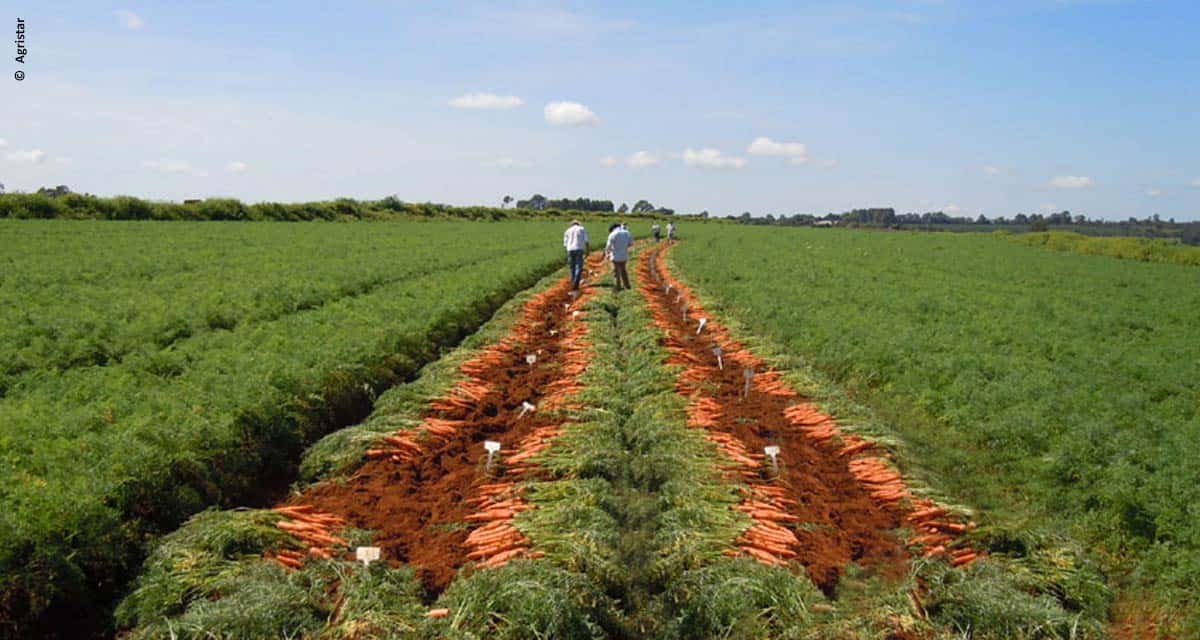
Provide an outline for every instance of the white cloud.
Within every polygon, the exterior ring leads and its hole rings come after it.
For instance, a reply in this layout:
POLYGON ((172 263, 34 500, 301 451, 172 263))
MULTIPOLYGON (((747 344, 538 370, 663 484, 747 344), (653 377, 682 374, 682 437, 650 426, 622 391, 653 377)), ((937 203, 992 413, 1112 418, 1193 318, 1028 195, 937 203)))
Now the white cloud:
POLYGON ((1191 186, 1198 188, 1200 188, 1200 177, 1197 177, 1191 181, 1191 186))
POLYGON ((759 155, 785 157, 793 164, 805 164, 808 160, 806 144, 795 142, 778 142, 766 137, 757 137, 747 148, 747 153, 754 155, 759 155))
POLYGON ((1154 198, 1158 197, 1162 195, 1161 189, 1156 188, 1148 188, 1144 190, 1146 196, 1154 198))
POLYGON ((995 176, 1001 174, 1001 169, 997 167, 993 166, 986 166, 982 168, 983 174, 989 176, 995 176))
POLYGON ((657 165, 661 162, 657 156, 647 151, 638 151, 626 158, 626 163, 629 167, 636 168, 643 168, 657 165))
POLYGON ((510 157, 500 157, 483 163, 483 167, 498 169, 523 169, 532 167, 533 163, 528 161, 515 159, 510 157))
POLYGON ((53 160, 58 164, 63 165, 69 165, 74 161, 68 157, 57 157, 53 160))
POLYGON ((1063 176, 1055 176, 1050 181, 1050 185, 1057 188, 1070 189, 1077 189, 1088 188, 1094 186, 1094 182, 1091 177, 1083 176, 1077 176, 1065 175, 1063 176))
POLYGON ((613 156, 605 156, 600 158, 599 162, 602 167, 611 168, 616 166, 619 162, 617 158, 613 156))
POLYGON ((236 173, 240 173, 244 172, 248 169, 248 165, 244 162, 240 161, 231 161, 226 164, 226 169, 230 172, 236 173))
POLYGON ((6 139, 0 138, 0 148, 8 147, 8 143, 6 139))
POLYGON ((711 148, 704 148, 697 151, 689 147, 684 150, 682 157, 685 164, 693 167, 723 169, 740 169, 746 165, 746 159, 738 157, 723 156, 719 150, 711 148))
POLYGON ((35 149, 31 150, 20 150, 9 153, 7 157, 11 161, 27 163, 38 164, 45 160, 46 155, 41 149, 35 149))
POLYGON ((544 109, 544 116, 547 123, 558 126, 593 126, 599 124, 599 118, 586 106, 576 102, 563 101, 548 103, 544 109))
POLYGON ((131 30, 140 30, 145 24, 142 18, 137 14, 131 11, 125 10, 120 10, 114 12, 118 18, 123 28, 131 30))
POLYGON ((961 212, 961 207, 954 203, 950 203, 943 207, 942 208, 942 212, 949 215, 953 215, 957 214, 961 212))
POLYGON ((839 160, 835 159, 826 159, 820 162, 820 166, 824 168, 837 168, 840 164, 839 160))
POLYGON ((448 105, 453 108, 483 110, 510 109, 522 106, 524 102, 520 97, 512 95, 503 96, 484 92, 479 92, 461 95, 448 101, 448 105))
POLYGON ((208 170, 201 168, 193 167, 189 162, 181 160, 153 160, 143 162, 143 167, 156 171, 169 174, 189 174, 195 177, 204 177, 208 176, 208 170))

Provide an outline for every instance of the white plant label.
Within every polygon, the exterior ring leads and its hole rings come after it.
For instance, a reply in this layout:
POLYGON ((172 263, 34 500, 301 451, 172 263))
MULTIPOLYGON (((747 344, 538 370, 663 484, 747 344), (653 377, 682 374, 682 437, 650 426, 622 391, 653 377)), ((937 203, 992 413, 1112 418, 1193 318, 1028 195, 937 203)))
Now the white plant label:
POLYGON ((699 318, 698 324, 697 335, 699 335, 707 324, 708 320, 707 318, 699 318))
POLYGON ((752 380, 755 374, 753 368, 748 368, 744 370, 745 385, 744 390, 743 397, 748 397, 752 382, 752 380))
POLYGON ((780 452, 780 446, 764 446, 764 452, 771 460, 772 468, 775 473, 778 474, 778 462, 777 458, 780 452))
POLYGON ((723 358, 722 360, 723 352, 720 346, 712 348, 712 350, 717 359, 719 368, 721 370, 723 370, 723 358))
POLYGON ((371 562, 378 561, 381 556, 381 551, 379 547, 356 547, 356 559, 364 564, 364 566, 369 566, 371 562))
POLYGON ((487 452, 487 457, 485 466, 490 471, 493 465, 493 461, 495 454, 499 452, 501 448, 501 442, 488 440, 484 442, 484 447, 487 452))
POLYGON ((527 354, 525 357, 526 362, 531 366, 535 364, 537 360, 537 354, 527 354))
POLYGON ((532 404, 527 401, 522 403, 522 407, 520 412, 518 416, 518 419, 522 417, 528 413, 535 411, 536 409, 535 405, 532 404))

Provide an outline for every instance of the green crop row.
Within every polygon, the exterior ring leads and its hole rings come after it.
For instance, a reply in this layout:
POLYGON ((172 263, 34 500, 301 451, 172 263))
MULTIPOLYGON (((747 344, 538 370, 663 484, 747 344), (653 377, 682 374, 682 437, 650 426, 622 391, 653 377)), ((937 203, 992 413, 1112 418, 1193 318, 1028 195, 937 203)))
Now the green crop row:
POLYGON ((696 226, 674 256, 686 279, 719 301, 720 309, 836 382, 898 432, 935 484, 957 499, 981 507, 988 522, 1070 532, 1094 546, 1119 586, 1149 589, 1177 610, 1192 633, 1200 623, 1194 595, 1200 591, 1200 456, 1196 455, 1200 432, 1200 275, 1191 267, 1121 261, 1103 257, 1043 251, 990 237, 696 226))
MULTIPOLYGON (((328 233, 358 234, 359 243, 344 239, 347 251, 372 251, 376 261, 397 263, 393 274, 407 274, 355 294, 330 297, 317 306, 289 313, 250 315, 227 330, 202 331, 161 349, 142 347, 105 366, 76 367, 43 376, 0 401, 0 635, 46 636, 70 619, 73 630, 103 628, 107 610, 144 554, 146 544, 205 506, 245 504, 260 500, 295 477, 297 460, 304 446, 332 427, 353 423, 364 416, 375 392, 407 377, 487 319, 500 304, 561 264, 560 226, 547 223, 447 224, 424 229, 416 222, 389 227, 354 225, 328 233), (466 256, 448 273, 445 255, 466 256)), ((217 261, 202 244, 181 243, 159 246, 161 263, 217 261)), ((210 269, 226 276, 196 278, 215 295, 241 296, 238 274, 215 266, 210 269)), ((325 270, 319 262, 293 257, 293 281, 325 270)), ((112 296, 137 296, 116 278, 90 280, 98 290, 113 285, 112 296)), ((266 232, 285 245, 295 238, 290 226, 276 225, 266 232)), ((86 272, 63 269, 65 284, 90 279, 86 272)), ((16 264, 5 278, 40 277, 16 264)), ((168 225, 164 235, 196 233, 195 227, 168 225)), ((75 231, 61 225, 46 233, 75 231)), ((152 326, 157 308, 145 312, 152 326)), ((44 238, 39 241, 50 251, 54 241, 44 238)))
POLYGON ((1070 232, 1045 232, 1003 236, 1014 242, 1031 246, 1037 246, 1058 251, 1107 256, 1138 261, 1184 265, 1200 266, 1200 247, 1186 245, 1176 241, 1134 237, 1099 237, 1070 232))
POLYGON ((71 368, 108 365, 136 352, 151 353, 209 331, 233 329, 241 324, 267 321, 377 289, 381 286, 435 272, 445 272, 515 252, 549 253, 559 224, 530 222, 528 227, 447 222, 437 224, 408 222, 367 225, 305 225, 182 223, 177 226, 151 222, 37 221, 0 221, 0 311, 0 397, 43 385, 45 378, 71 368), (474 251, 456 250, 463 241, 476 246, 474 251))

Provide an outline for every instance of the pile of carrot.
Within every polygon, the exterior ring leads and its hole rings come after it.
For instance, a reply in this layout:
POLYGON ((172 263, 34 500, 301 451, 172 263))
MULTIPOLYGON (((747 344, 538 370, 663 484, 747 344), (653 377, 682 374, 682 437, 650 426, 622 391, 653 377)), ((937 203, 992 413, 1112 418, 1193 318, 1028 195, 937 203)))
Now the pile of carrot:
POLYGON ((522 554, 528 557, 540 557, 538 553, 528 553, 531 542, 511 522, 516 513, 533 508, 521 498, 521 489, 513 482, 501 482, 479 486, 480 495, 467 501, 481 509, 465 519, 469 521, 486 523, 469 533, 464 543, 470 550, 467 554, 468 559, 478 561, 479 568, 495 568, 522 554))
POLYGON ((332 514, 315 512, 310 505, 279 506, 273 510, 285 517, 277 522, 275 526, 291 535, 307 548, 307 553, 296 550, 279 550, 267 556, 286 568, 300 569, 308 556, 330 559, 348 546, 348 541, 333 534, 334 530, 343 528, 347 525, 343 519, 332 514))
POLYGON ((367 457, 373 459, 387 459, 397 463, 410 462, 418 457, 423 451, 421 446, 415 441, 416 433, 412 431, 400 431, 391 435, 385 436, 381 440, 388 446, 368 449, 366 453, 367 457))
POLYGON ((718 426, 720 417, 722 413, 720 403, 713 398, 700 396, 694 399, 687 405, 688 421, 688 425, 692 427, 703 428, 712 428, 718 426))

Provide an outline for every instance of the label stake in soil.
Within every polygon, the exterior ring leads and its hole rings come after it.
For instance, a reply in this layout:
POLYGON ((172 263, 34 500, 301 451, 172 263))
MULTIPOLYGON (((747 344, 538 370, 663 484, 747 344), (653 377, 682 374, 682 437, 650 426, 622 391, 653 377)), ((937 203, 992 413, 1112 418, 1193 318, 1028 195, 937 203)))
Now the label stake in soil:
POLYGON ((697 335, 701 335, 700 334, 707 323, 709 319, 705 318, 700 318, 698 327, 697 331, 697 335))
POLYGON ((485 467, 488 472, 492 471, 493 462, 495 454, 499 452, 501 448, 501 442, 488 440, 484 442, 484 447, 487 452, 487 458, 485 467))
POLYGON ((764 447, 764 453, 770 458, 773 475, 778 476, 779 470, 777 458, 781 447, 772 445, 764 447))
POLYGON ((687 318, 688 306, 686 302, 682 302, 682 319, 685 324, 687 322, 687 318))
POLYGON ((524 417, 528 413, 535 411, 536 406, 527 401, 522 402, 522 407, 517 419, 524 417))
POLYGON ((712 350, 717 359, 719 368, 721 370, 723 370, 723 366, 722 351, 721 347, 715 346, 712 350))
POLYGON ((537 354, 526 354, 525 358, 526 362, 532 367, 536 363, 537 359, 537 354))
POLYGON ((380 560, 381 555, 381 551, 379 547, 356 547, 356 559, 364 564, 364 566, 369 566, 371 562, 380 560))
POLYGON ((750 391, 752 380, 755 374, 754 370, 752 368, 748 368, 744 370, 745 386, 744 384, 743 398, 747 398, 750 391))

